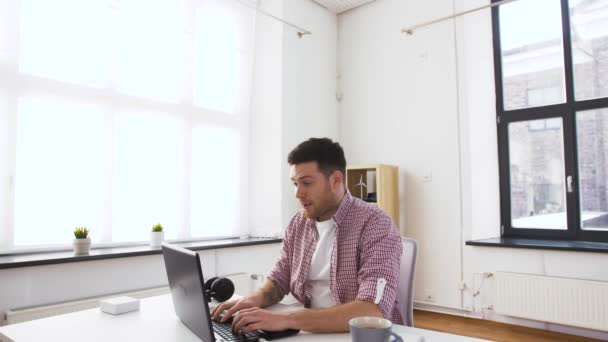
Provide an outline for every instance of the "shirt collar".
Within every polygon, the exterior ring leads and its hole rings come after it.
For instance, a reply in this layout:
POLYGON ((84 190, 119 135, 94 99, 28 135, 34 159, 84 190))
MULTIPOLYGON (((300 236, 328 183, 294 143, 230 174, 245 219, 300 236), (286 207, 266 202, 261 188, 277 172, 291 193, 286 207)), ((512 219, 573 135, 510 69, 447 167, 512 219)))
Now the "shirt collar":
POLYGON ((336 222, 336 226, 339 227, 341 223, 342 220, 346 217, 353 202, 353 198, 348 189, 347 191, 346 189, 343 199, 342 199, 338 208, 336 212, 333 217, 334 221, 336 222))

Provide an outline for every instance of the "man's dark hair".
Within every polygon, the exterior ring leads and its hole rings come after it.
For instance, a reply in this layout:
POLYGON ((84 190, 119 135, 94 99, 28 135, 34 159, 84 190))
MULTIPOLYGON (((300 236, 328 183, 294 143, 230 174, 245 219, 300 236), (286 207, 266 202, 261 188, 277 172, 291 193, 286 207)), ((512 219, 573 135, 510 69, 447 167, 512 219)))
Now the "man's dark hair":
POLYGON ((293 165, 315 161, 318 163, 319 170, 328 178, 335 170, 341 171, 345 178, 346 172, 346 162, 343 149, 338 142, 334 142, 328 138, 311 138, 297 145, 288 155, 288 161, 289 165, 293 165))

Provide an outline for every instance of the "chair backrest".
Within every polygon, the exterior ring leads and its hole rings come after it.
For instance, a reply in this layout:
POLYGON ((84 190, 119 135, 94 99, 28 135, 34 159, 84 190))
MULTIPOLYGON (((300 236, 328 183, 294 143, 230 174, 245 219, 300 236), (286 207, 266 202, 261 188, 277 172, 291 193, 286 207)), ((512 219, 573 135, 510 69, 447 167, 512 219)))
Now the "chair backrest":
POLYGON ((399 305, 399 311, 403 319, 403 324, 407 326, 413 327, 413 306, 414 280, 416 263, 417 249, 417 244, 416 240, 404 237, 402 237, 403 252, 401 257, 400 270, 399 293, 398 297, 399 305))

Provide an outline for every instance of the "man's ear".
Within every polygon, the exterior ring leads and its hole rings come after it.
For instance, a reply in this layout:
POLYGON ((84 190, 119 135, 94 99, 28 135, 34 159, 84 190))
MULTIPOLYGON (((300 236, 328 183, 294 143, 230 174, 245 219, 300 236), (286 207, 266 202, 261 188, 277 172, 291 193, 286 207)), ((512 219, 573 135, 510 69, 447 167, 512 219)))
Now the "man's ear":
POLYGON ((344 175, 338 170, 334 170, 332 173, 331 177, 332 179, 332 186, 335 187, 336 187, 344 183, 344 175))

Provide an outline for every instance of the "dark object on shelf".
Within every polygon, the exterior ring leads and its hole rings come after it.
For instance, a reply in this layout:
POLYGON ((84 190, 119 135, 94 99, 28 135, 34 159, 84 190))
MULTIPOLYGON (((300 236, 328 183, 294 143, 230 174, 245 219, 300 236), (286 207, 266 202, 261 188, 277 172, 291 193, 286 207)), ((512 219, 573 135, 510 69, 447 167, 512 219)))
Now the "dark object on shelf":
POLYGON ((376 192, 369 192, 364 200, 364 201, 369 202, 376 203, 377 201, 377 199, 376 192))

